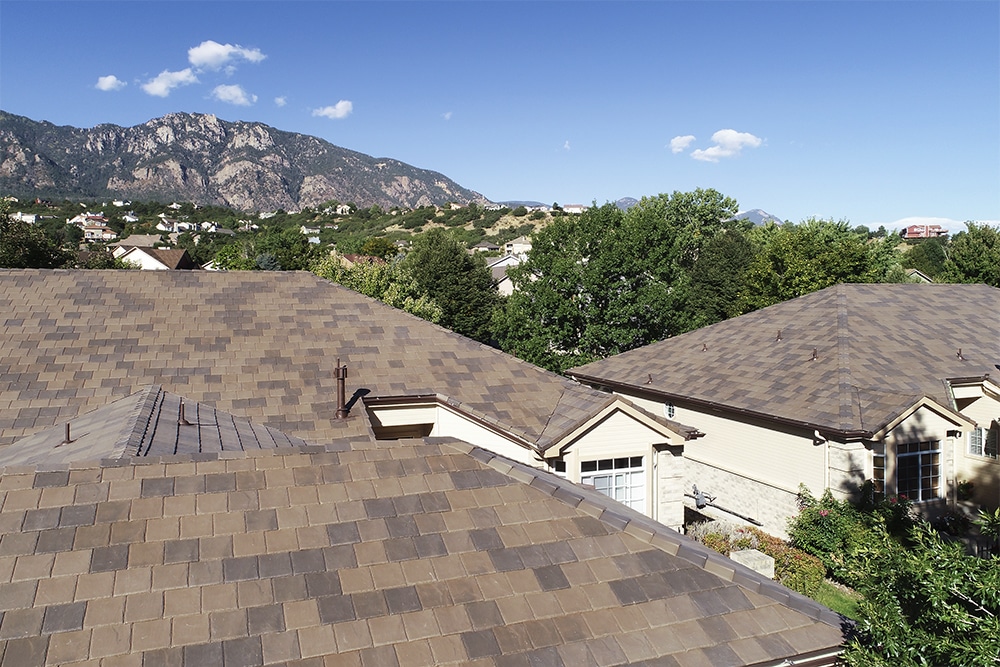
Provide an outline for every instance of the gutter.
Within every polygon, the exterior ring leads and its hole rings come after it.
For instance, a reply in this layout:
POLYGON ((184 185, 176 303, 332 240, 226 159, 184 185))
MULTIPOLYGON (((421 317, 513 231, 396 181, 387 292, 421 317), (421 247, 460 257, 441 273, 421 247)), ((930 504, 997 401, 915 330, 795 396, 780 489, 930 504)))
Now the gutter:
POLYGON ((640 395, 644 394, 657 398, 665 398, 693 404, 715 411, 727 411, 771 421, 822 432, 826 434, 836 434, 842 436, 846 439, 872 439, 877 431, 865 430, 847 430, 832 428, 826 425, 796 420, 764 413, 711 401, 649 388, 645 386, 609 381, 605 379, 576 374, 566 373, 578 381, 609 388, 627 390, 640 395))

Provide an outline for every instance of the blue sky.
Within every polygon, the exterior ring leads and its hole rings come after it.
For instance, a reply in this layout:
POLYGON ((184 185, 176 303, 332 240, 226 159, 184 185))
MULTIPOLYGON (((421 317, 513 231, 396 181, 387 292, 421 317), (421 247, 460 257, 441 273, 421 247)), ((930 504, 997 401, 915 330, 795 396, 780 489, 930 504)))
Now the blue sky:
POLYGON ((212 113, 224 120, 259 121, 283 130, 312 134, 343 147, 432 169, 492 199, 586 204, 705 187, 736 198, 742 209, 761 208, 793 222, 813 216, 867 225, 899 226, 912 219, 935 219, 960 231, 962 220, 1000 221, 1000 1, 690 2, 375 2, 274 1, 252 2, 64 2, 3 0, 0 4, 0 109, 39 120, 83 128, 107 122, 129 127, 174 111, 212 113))

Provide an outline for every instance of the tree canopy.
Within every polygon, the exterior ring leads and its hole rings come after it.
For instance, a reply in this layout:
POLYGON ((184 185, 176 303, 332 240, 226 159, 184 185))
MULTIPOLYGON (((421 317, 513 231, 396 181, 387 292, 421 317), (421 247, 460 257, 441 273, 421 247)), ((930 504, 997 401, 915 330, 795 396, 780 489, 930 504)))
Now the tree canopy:
POLYGON ((0 205, 0 268, 55 268, 63 266, 71 259, 70 255, 59 248, 45 233, 41 228, 10 216, 7 203, 3 201, 0 205))
POLYGON ((417 238, 412 249, 402 262, 402 267, 415 281, 418 289, 429 296, 441 309, 440 324, 456 332, 482 342, 491 342, 490 323, 493 311, 501 301, 490 272, 481 259, 471 256, 466 249, 442 229, 434 229, 417 238))
POLYGON ((983 283, 1000 288, 1000 229, 984 224, 968 222, 966 231, 958 233, 952 240, 941 277, 944 281, 954 283, 983 283))

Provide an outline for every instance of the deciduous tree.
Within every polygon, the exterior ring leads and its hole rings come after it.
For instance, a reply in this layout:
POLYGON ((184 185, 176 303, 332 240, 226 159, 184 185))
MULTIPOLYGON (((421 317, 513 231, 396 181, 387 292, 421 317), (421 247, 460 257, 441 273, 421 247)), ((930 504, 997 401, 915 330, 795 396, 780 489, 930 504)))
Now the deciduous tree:
POLYGON ((953 238, 949 248, 949 255, 941 277, 944 281, 954 283, 983 283, 1000 288, 1000 229, 984 224, 968 222, 966 231, 960 232, 953 238))

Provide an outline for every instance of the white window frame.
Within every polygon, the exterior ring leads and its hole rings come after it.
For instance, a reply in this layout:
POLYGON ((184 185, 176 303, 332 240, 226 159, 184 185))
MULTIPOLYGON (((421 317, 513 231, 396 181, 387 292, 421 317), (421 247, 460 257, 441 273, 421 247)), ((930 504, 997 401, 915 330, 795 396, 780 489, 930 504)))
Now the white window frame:
POLYGON ((645 456, 633 456, 631 457, 620 457, 581 462, 581 483, 594 486, 597 491, 640 512, 646 513, 647 488, 645 456))
POLYGON ((942 474, 942 452, 939 440, 917 442, 899 443, 896 448, 896 468, 895 473, 897 494, 905 495, 910 500, 914 502, 921 502, 933 500, 940 498, 942 474), (901 489, 900 479, 903 459, 915 460, 917 467, 917 484, 916 493, 911 489, 901 489), (915 448, 917 451, 900 451, 905 448, 915 448), (925 480, 929 481, 927 492, 925 494, 925 480))
POLYGON ((970 455, 993 459, 1000 457, 1000 453, 997 440, 1000 438, 999 430, 994 423, 988 428, 976 427, 969 431, 968 452, 970 455))

